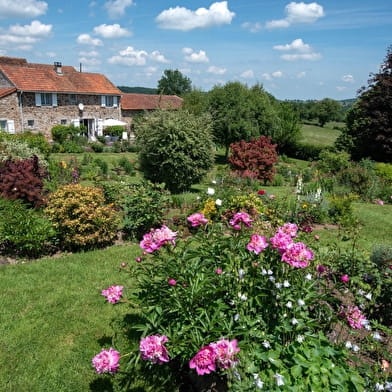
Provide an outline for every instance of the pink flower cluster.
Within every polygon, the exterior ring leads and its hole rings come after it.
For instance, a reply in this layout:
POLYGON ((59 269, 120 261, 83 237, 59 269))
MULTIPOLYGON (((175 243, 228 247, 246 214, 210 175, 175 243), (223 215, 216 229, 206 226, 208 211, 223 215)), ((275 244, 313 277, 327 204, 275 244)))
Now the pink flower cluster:
POLYGON ((195 369, 198 375, 208 374, 214 371, 218 368, 227 369, 232 367, 238 360, 234 357, 240 350, 237 346, 237 340, 230 341, 226 339, 222 338, 218 342, 212 343, 200 349, 196 355, 188 362, 191 369, 195 369))
POLYGON ((112 286, 106 289, 102 290, 101 294, 106 297, 108 302, 113 303, 113 304, 118 302, 120 299, 122 295, 123 286, 115 285, 112 286))
POLYGON ((151 361, 152 363, 161 364, 169 361, 168 351, 164 345, 168 340, 167 336, 163 335, 151 335, 141 339, 139 347, 142 359, 151 361))
POLYGON ((168 228, 168 227, 164 225, 158 229, 153 229, 148 233, 144 235, 142 240, 140 243, 140 247, 146 251, 147 253, 151 253, 160 248, 167 243, 170 242, 175 246, 175 240, 177 233, 168 228))
POLYGON ((190 222, 192 227, 196 227, 207 224, 208 223, 208 219, 201 213, 194 213, 187 218, 187 221, 190 222))
POLYGON ((113 374, 117 372, 119 368, 119 362, 120 356, 119 352, 111 348, 108 350, 104 349, 92 359, 92 363, 96 370, 96 372, 100 374, 108 372, 113 374))
POLYGON ((247 245, 247 250, 252 251, 257 255, 263 251, 268 245, 266 237, 258 235, 259 234, 253 234, 250 241, 247 245))
POLYGON ((251 227, 252 220, 247 212, 239 212, 235 214, 234 214, 233 218, 232 218, 229 223, 235 230, 240 230, 241 228, 240 222, 241 223, 242 223, 247 227, 251 227))
POLYGON ((345 317, 348 323, 352 328, 357 329, 361 329, 367 323, 367 319, 366 318, 362 313, 360 309, 356 306, 350 306, 350 305, 345 308, 343 306, 341 307, 340 316, 345 317))

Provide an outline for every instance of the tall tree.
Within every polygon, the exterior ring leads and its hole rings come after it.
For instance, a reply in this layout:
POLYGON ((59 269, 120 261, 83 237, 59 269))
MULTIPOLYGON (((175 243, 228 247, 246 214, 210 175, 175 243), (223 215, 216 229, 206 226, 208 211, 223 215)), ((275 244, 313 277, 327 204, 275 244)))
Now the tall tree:
POLYGON ((358 159, 366 157, 379 161, 388 162, 392 162, 392 55, 392 45, 388 48, 386 57, 380 68, 379 73, 371 73, 368 82, 368 86, 359 90, 359 99, 347 115, 345 137, 349 136, 352 142, 351 147, 351 151, 353 159, 358 159))
POLYGON ((317 118, 320 126, 322 127, 329 121, 338 120, 342 115, 342 108, 341 104, 337 101, 329 98, 325 98, 320 101, 317 101, 314 106, 314 118, 317 118))
POLYGON ((178 69, 174 70, 166 69, 168 70, 164 70, 164 73, 162 77, 158 82, 157 91, 158 89, 158 94, 170 95, 174 95, 181 96, 191 91, 192 83, 190 79, 182 74, 178 69))

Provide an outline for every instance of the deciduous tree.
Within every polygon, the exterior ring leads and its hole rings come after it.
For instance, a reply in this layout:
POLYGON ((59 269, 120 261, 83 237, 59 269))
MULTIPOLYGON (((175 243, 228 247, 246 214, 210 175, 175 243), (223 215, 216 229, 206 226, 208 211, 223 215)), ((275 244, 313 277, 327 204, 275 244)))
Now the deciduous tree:
POLYGON ((167 95, 174 95, 181 96, 191 91, 192 83, 190 79, 182 74, 178 69, 174 70, 166 69, 168 70, 164 70, 164 73, 162 77, 158 82, 157 90, 158 88, 158 94, 167 95))

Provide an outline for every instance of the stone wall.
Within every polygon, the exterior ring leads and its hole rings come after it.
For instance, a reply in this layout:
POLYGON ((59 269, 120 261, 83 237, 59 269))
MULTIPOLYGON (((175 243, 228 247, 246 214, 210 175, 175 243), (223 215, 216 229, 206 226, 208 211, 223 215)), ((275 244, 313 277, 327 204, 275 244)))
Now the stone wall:
POLYGON ((16 133, 21 131, 20 112, 18 105, 18 100, 17 93, 15 92, 0 98, 0 120, 14 120, 15 131, 16 133))

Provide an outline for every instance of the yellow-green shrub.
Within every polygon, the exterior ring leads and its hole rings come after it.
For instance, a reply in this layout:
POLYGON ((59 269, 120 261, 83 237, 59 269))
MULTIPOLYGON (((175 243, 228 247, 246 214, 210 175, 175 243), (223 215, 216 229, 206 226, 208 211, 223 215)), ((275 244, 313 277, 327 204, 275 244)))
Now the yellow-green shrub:
POLYGON ((119 220, 117 212, 109 205, 105 205, 105 201, 103 192, 100 188, 90 187, 85 187, 79 184, 70 184, 61 187, 49 196, 47 205, 45 212, 55 227, 59 234, 60 246, 66 249, 87 249, 104 246, 113 243, 116 237, 119 220))

